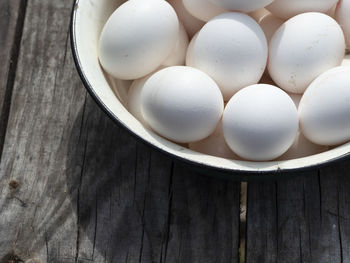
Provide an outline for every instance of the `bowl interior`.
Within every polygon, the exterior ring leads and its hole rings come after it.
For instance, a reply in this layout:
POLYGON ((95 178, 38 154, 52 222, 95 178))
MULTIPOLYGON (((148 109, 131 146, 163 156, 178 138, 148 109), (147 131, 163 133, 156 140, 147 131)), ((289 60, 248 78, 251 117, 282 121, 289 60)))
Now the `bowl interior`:
POLYGON ((114 79, 105 74, 100 65, 98 59, 98 40, 103 27, 108 18, 118 6, 124 2, 123 0, 77 0, 74 10, 72 22, 72 41, 74 54, 78 69, 85 85, 95 99, 100 105, 111 117, 119 122, 138 137, 159 149, 179 159, 198 166, 202 166, 209 169, 213 169, 217 172, 231 173, 233 177, 235 173, 246 173, 250 174, 265 173, 300 170, 313 167, 347 156, 350 151, 350 143, 348 143, 323 153, 303 158, 284 161, 260 162, 250 162, 246 161, 230 160, 198 153, 171 142, 159 136, 153 132, 143 127, 125 108, 127 92, 131 81, 126 81, 114 79))

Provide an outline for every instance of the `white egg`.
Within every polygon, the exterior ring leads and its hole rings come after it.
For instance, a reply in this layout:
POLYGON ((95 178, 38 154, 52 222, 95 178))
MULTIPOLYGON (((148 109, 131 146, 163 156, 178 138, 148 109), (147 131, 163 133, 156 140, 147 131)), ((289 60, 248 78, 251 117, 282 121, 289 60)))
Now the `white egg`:
POLYGON ((248 15, 252 17, 255 21, 259 23, 262 18, 267 15, 271 13, 267 10, 268 9, 262 8, 260 9, 259 9, 255 11, 249 13, 248 15))
POLYGON ((247 12, 251 12, 257 10, 266 6, 272 2, 274 0, 211 0, 213 3, 225 9, 235 11, 247 12))
POLYGON ((145 84, 141 96, 142 113, 145 119, 153 129, 161 135, 176 142, 185 143, 201 140, 210 135, 216 128, 222 115, 223 109, 223 99, 220 90, 214 81, 204 73, 194 68, 182 66, 164 68, 150 77, 145 84))
POLYGON ((240 13, 232 12, 219 15, 211 20, 201 29, 196 37, 192 40, 187 53, 186 65, 197 68, 211 76, 218 84, 223 94, 225 101, 228 101, 234 93, 246 86, 257 83, 264 72, 266 66, 268 50, 267 43, 264 33, 256 22, 250 16, 240 13))
MULTIPOLYGON (((297 135, 292 145, 285 154, 284 154, 279 158, 277 159, 282 160, 287 160, 305 157, 309 156, 326 151, 329 147, 318 145, 313 143, 307 139, 305 137, 299 130, 297 134, 297 135)), ((298 109, 302 96, 301 94, 289 94, 295 105, 298 109)))
POLYGON ((298 115, 296 107, 288 94, 277 87, 265 84, 256 84, 243 89, 236 93, 228 103, 223 114, 223 129, 226 142, 233 151, 242 158, 254 161, 266 161, 274 159, 285 153, 293 143, 296 137, 298 129, 298 115))
POLYGON ((287 152, 280 157, 279 160, 289 160, 294 159, 301 158, 317 154, 328 150, 327 146, 318 145, 313 143, 307 139, 305 137, 301 132, 298 132, 295 140, 291 147, 289 148, 287 152))
POLYGON ((282 18, 287 19, 302 13, 311 12, 319 12, 326 13, 336 4, 338 0, 275 0, 265 8, 277 16, 282 18))
POLYGON ((267 40, 269 42, 274 34, 278 29, 285 21, 277 17, 272 14, 268 14, 261 18, 259 24, 264 32, 267 40))
POLYGON ((134 80, 129 89, 128 94, 127 107, 130 113, 137 119, 146 127, 150 127, 149 126, 147 122, 143 117, 141 105, 141 93, 145 83, 152 75, 153 74, 150 74, 145 77, 140 79, 134 80))
POLYGON ((199 32, 197 32, 193 37, 190 42, 188 46, 186 57, 186 64, 189 65, 194 65, 193 57, 192 55, 194 54, 193 50, 195 41, 198 36, 199 32))
POLYGON ((162 65, 167 66, 184 65, 185 63, 186 58, 186 54, 189 43, 189 39, 186 31, 185 30, 184 26, 180 23, 179 34, 175 47, 168 57, 162 64, 162 65))
POLYGON ((228 146, 225 140, 223 134, 222 123, 221 120, 218 126, 215 131, 211 135, 204 139, 200 141, 191 143, 189 144, 189 148, 195 151, 206 154, 214 156, 219 157, 230 159, 239 159, 239 158, 228 146))
POLYGON ((211 0, 183 0, 183 4, 190 14, 199 19, 203 21, 208 21, 214 17, 218 15, 223 13, 228 12, 228 11, 218 6, 211 2, 211 0))
POLYGON ((337 145, 350 140, 350 67, 337 67, 326 72, 321 75, 307 88, 300 102, 299 109, 300 122, 302 131, 306 138, 317 144, 324 145, 337 145))
POLYGON ((183 1, 184 0, 168 0, 168 2, 172 5, 176 12, 179 18, 179 19, 183 24, 190 38, 194 35, 203 27, 204 23, 204 22, 196 18, 188 12, 184 6, 183 1))
POLYGON ((147 122, 144 118, 142 113, 141 100, 141 94, 145 84, 148 79, 155 73, 160 70, 165 68, 165 66, 162 66, 158 68, 158 69, 144 77, 139 79, 134 80, 129 87, 128 91, 127 92, 127 108, 130 113, 143 124, 146 128, 150 128, 150 127, 147 122))
POLYGON ((348 0, 340 0, 338 5, 336 9, 335 15, 336 19, 341 26, 344 32, 345 37, 348 49, 350 49, 350 1, 348 0))
POLYGON ((259 84, 267 84, 276 86, 276 85, 269 75, 265 73, 265 75, 264 73, 261 79, 260 78, 259 84))
POLYGON ((341 66, 350 66, 350 55, 346 55, 343 60, 341 66))
POLYGON ((326 12, 326 14, 332 17, 333 18, 335 18, 335 14, 337 6, 338 6, 338 1, 337 3, 333 5, 331 9, 326 12))
POLYGON ((335 20, 325 14, 317 13, 305 13, 294 17, 287 21, 279 28, 270 41, 268 69, 270 75, 277 85, 288 92, 295 93, 303 93, 310 83, 319 75, 329 69, 340 65, 345 55, 345 45, 344 36, 340 27, 335 20))
POLYGON ((169 56, 175 45, 178 38, 179 24, 177 16, 173 8, 166 1, 160 0, 149 0, 145 1, 133 0, 129 0, 118 8, 110 17, 105 25, 101 34, 99 46, 99 56, 101 64, 106 71, 113 76, 120 79, 136 79, 144 76, 150 73, 160 66, 163 61, 169 56))
POLYGON ((302 96, 301 94, 296 94, 290 93, 289 95, 293 101, 296 107, 298 108, 301 100, 302 96))

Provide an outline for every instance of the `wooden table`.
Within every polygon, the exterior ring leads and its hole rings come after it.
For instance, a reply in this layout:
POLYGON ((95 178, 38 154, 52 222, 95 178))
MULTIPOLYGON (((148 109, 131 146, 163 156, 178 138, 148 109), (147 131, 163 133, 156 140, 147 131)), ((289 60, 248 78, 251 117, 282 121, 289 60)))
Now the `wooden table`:
POLYGON ((69 26, 72 0, 0 0, 0 146, 1 152, 0 177, 0 263, 29 262, 190 262, 290 262, 350 262, 350 186, 349 161, 299 175, 295 180, 241 184, 202 176, 188 169, 137 141, 125 131, 113 123, 96 105, 84 88, 76 72, 70 49, 69 26))

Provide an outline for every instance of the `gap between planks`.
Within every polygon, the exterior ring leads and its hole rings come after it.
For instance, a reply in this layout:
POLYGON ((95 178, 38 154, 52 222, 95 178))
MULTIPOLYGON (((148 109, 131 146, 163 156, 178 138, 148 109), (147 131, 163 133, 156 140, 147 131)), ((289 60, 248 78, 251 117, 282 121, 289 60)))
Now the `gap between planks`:
POLYGON ((240 236, 239 253, 239 260, 241 263, 246 262, 246 243, 247 229, 246 225, 247 221, 247 193, 248 183, 246 182, 241 182, 240 199, 240 222, 239 226, 240 226, 239 232, 240 236))
MULTIPOLYGON (((18 59, 20 51, 22 36, 24 25, 27 4, 27 0, 20 0, 17 13, 16 21, 12 21, 10 16, 9 23, 16 23, 13 39, 9 40, 12 42, 12 46, 10 50, 9 49, 10 55, 8 64, 3 60, 3 66, 8 67, 7 79, 6 82, 5 91, 3 94, 2 103, 2 107, 0 113, 0 161, 2 154, 4 145, 5 137, 9 115, 12 95, 16 74, 18 59)), ((12 9, 12 6, 8 7, 12 9)), ((7 52, 6 50, 3 52, 7 52)))

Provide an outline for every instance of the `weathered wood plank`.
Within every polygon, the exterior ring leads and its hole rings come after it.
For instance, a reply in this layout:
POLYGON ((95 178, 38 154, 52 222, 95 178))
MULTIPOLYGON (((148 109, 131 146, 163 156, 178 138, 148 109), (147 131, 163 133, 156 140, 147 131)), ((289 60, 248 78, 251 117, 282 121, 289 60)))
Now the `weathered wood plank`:
POLYGON ((350 177, 349 162, 345 161, 314 172, 310 172, 301 177, 285 181, 266 183, 250 183, 248 194, 247 262, 349 262, 349 241, 348 236, 350 227, 350 223, 348 219, 350 194, 349 190, 350 184, 350 177))
POLYGON ((207 178, 183 168, 168 158, 137 142, 125 131, 111 122, 86 93, 75 71, 69 48, 68 25, 72 2, 68 0, 54 1, 32 0, 28 2, 24 29, 3 154, 3 159, 0 165, 0 225, 1 229, 0 248, 0 262, 6 262, 15 256, 25 261, 32 259, 41 262, 183 262, 190 258, 192 262, 238 262, 239 214, 239 184, 207 178))
POLYGON ((0 262, 4 262, 12 254, 17 254, 22 257, 29 258, 37 255, 44 255, 41 259, 46 263, 47 244, 55 237, 67 246, 76 246, 72 236, 75 231, 75 215, 72 211, 70 198, 66 195, 66 191, 67 151, 67 140, 71 135, 71 130, 86 97, 86 92, 82 89, 70 56, 68 27, 72 1, 68 0, 56 1, 46 1, 32 0, 27 2, 27 8, 15 81, 0 171, 0 224, 1 228, 0 251, 0 262))
POLYGON ((246 253, 246 262, 275 262, 277 255, 277 222, 275 214, 277 209, 276 206, 276 187, 275 183, 267 182, 269 183, 248 183, 247 202, 247 214, 246 253))
POLYGON ((1 151, 3 144, 7 123, 10 102, 17 63, 18 53, 22 31, 25 13, 26 1, 18 0, 0 0, 0 62, 1 60, 0 69, 0 151, 1 151))
POLYGON ((239 184, 204 177, 178 165, 166 157, 137 142, 122 130, 117 127, 98 110, 94 102, 88 101, 85 116, 87 124, 83 126, 82 134, 86 134, 87 141, 78 147, 78 152, 82 152, 79 148, 84 149, 84 169, 72 181, 70 188, 78 187, 78 207, 77 211, 79 224, 77 255, 78 259, 87 259, 99 262, 159 262, 238 262, 239 216, 239 184))

